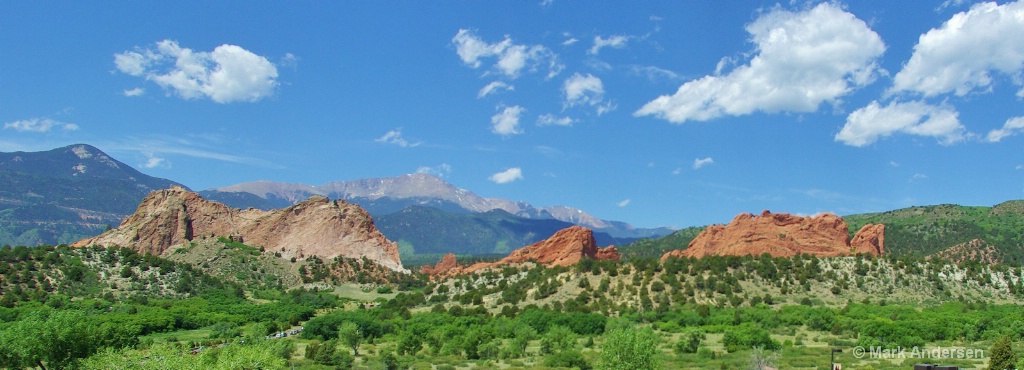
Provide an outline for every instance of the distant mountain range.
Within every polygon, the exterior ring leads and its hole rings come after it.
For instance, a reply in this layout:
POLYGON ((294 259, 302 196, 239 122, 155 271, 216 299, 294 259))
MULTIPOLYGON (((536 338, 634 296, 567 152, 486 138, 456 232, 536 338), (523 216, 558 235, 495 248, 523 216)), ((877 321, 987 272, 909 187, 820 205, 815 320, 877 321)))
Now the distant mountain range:
MULTIPOLYGON (((409 206, 400 211, 377 217, 375 221, 380 231, 398 244, 403 256, 414 254, 443 254, 447 253, 479 255, 485 254, 504 255, 515 249, 531 244, 549 237, 560 230, 573 226, 574 224, 554 219, 537 219, 517 217, 501 209, 496 209, 481 213, 450 213, 433 207, 409 206)), ((605 233, 594 233, 594 237, 599 246, 624 245, 636 240, 635 238, 617 238, 605 233)))
MULTIPOLYGON (((536 207, 526 203, 494 198, 485 198, 429 175, 415 174, 389 178, 334 182, 317 186, 268 182, 245 183, 201 192, 204 197, 237 208, 253 207, 266 210, 287 207, 317 194, 361 205, 373 216, 376 225, 387 238, 398 243, 404 257, 410 252, 427 255, 451 252, 467 254, 500 254, 539 241, 572 224, 591 227, 599 245, 617 245, 622 257, 657 257, 669 250, 684 248, 704 227, 692 227, 674 232, 670 228, 639 229, 622 222, 606 221, 571 207, 536 207)), ((0 245, 33 245, 70 243, 100 234, 108 227, 115 227, 138 207, 143 198, 152 191, 182 185, 170 180, 148 176, 88 145, 78 144, 47 151, 0 153, 0 245)), ((945 205, 913 207, 878 213, 843 216, 854 232, 866 223, 885 224, 886 254, 923 256, 942 255, 957 259, 976 259, 983 254, 987 260, 1024 263, 1024 201, 1008 201, 992 207, 945 205)))
MULTIPOLYGON (((316 195, 345 200, 362 206, 373 216, 377 225, 388 238, 399 242, 406 251, 422 254, 455 252, 469 254, 500 253, 542 240, 558 230, 576 224, 595 229, 595 236, 602 245, 621 245, 641 238, 668 235, 673 229, 639 229, 622 222, 601 220, 580 210, 568 207, 552 207, 538 208, 524 202, 482 197, 430 175, 413 174, 390 178, 341 181, 318 186, 269 182, 246 183, 200 192, 204 197, 237 208, 278 209, 288 207, 316 195)), ((0 245, 30 245, 70 243, 97 235, 109 227, 114 227, 135 210, 144 197, 152 191, 182 185, 170 180, 148 176, 89 145, 79 144, 42 152, 0 153, 0 245)))
POLYGON ((69 243, 85 237, 97 235, 109 226, 117 226, 125 216, 133 212, 144 197, 153 190, 168 188, 179 184, 169 180, 148 176, 112 158, 95 147, 79 144, 42 152, 24 152, 0 153, 0 244, 33 246, 43 244, 69 243))
POLYGON ((376 218, 401 211, 409 206, 430 207, 451 213, 479 213, 500 210, 516 217, 539 220, 557 220, 590 228, 599 233, 604 233, 616 238, 633 239, 664 236, 675 230, 668 228, 657 228, 651 229, 637 228, 623 222, 603 220, 578 209, 563 206, 545 207, 536 207, 528 203, 495 198, 486 198, 464 189, 459 188, 437 177, 427 174, 409 174, 396 177, 333 182, 317 186, 260 181, 234 185, 200 192, 204 197, 238 208, 252 207, 262 209, 281 208, 315 195, 326 196, 333 199, 342 199, 360 205, 376 218))

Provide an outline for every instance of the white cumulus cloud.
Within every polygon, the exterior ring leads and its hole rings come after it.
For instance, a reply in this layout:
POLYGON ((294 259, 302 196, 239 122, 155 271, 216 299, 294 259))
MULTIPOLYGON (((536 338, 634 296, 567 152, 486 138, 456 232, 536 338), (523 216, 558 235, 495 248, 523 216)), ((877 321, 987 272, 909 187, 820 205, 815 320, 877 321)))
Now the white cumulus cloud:
MULTIPOLYGON (((977 90, 985 92, 991 89, 994 72, 1005 74, 1019 87, 1022 83, 1021 75, 1024 70, 1024 37, 1018 37, 1024 34, 1024 0, 1001 5, 991 2, 977 3, 967 11, 955 14, 939 28, 933 29, 921 35, 910 59, 895 77, 891 92, 916 92, 928 97, 952 92, 960 97, 977 90)), ((1018 95, 1024 95, 1024 89, 1018 91, 1018 95)))
POLYGON ((855 88, 866 86, 874 81, 879 71, 876 61, 884 52, 885 46, 881 38, 863 21, 835 4, 826 2, 801 12, 775 10, 761 16, 746 27, 756 48, 749 62, 724 75, 710 75, 684 83, 675 94, 661 96, 649 102, 635 112, 635 116, 652 116, 680 124, 690 120, 705 121, 727 115, 734 116, 744 115, 759 111, 770 113, 787 111, 792 112, 813 112, 824 102, 836 103, 855 88))
POLYGON ((515 44, 507 35, 503 41, 495 43, 488 43, 476 35, 472 30, 460 29, 451 41, 456 46, 456 53, 465 64, 473 68, 481 68, 484 59, 494 58, 494 68, 503 75, 513 79, 518 77, 525 70, 533 72, 545 67, 548 71, 547 78, 551 78, 561 72, 564 67, 559 61, 556 54, 542 45, 531 45, 515 44))
POLYGON ((1003 127, 999 129, 995 129, 989 132, 985 139, 989 142, 998 142, 1007 137, 1012 136, 1024 131, 1024 117, 1015 117, 1006 121, 1003 127))
POLYGON ((3 129, 12 129, 19 132, 30 132, 45 133, 57 128, 66 131, 74 131, 79 129, 78 124, 62 122, 48 118, 32 118, 30 119, 20 120, 4 123, 3 129))
POLYGON ((518 167, 513 167, 501 172, 496 173, 489 177, 490 180, 498 184, 504 184, 512 182, 518 180, 523 179, 522 170, 518 167))
POLYGON ((965 140, 966 130, 958 118, 959 113, 953 108, 949 107, 931 105, 920 101, 902 102, 892 102, 885 106, 874 101, 867 106, 851 113, 841 131, 835 136, 835 140, 851 146, 862 147, 873 143, 880 138, 887 137, 895 133, 900 133, 937 138, 941 144, 948 145, 965 140))
POLYGON ((713 158, 709 157, 705 157, 707 158, 701 158, 695 159, 693 163, 693 167, 695 170, 714 163, 714 162, 713 158))
POLYGON ((508 84, 502 81, 493 81, 487 85, 482 88, 478 93, 477 97, 482 98, 492 94, 498 93, 502 91, 514 91, 514 86, 508 84))
POLYGON ((159 41, 153 48, 140 48, 115 54, 115 64, 119 71, 132 76, 145 78, 185 99, 208 98, 218 103, 243 102, 254 102, 272 95, 278 84, 277 80, 278 74, 276 66, 266 58, 253 53, 239 46, 227 44, 218 46, 211 52, 198 52, 188 48, 181 47, 177 42, 170 40, 159 41))
POLYGON ((615 35, 607 38, 604 38, 600 36, 595 36, 593 46, 588 50, 588 54, 595 55, 599 54, 601 49, 607 47, 619 49, 624 48, 629 40, 628 36, 615 35))
POLYGON ((523 132, 520 128, 520 116, 525 112, 525 108, 518 106, 510 106, 502 108, 500 112, 491 117, 492 131, 497 134, 505 136, 517 134, 521 134, 523 132))

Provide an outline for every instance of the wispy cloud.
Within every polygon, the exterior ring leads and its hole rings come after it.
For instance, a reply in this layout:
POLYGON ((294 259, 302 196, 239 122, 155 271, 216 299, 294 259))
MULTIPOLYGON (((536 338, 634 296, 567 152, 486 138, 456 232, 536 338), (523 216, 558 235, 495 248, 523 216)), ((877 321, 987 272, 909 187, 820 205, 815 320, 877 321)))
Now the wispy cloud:
POLYGON ((96 144, 105 150, 137 153, 147 158, 147 163, 152 157, 163 158, 166 162, 166 157, 176 155, 234 163, 274 169, 280 169, 285 168, 277 163, 258 158, 225 153, 206 148, 210 146, 221 146, 223 143, 208 142, 204 143, 182 137, 137 137, 129 136, 122 140, 96 144))
POLYGON ((706 166, 714 163, 714 162, 713 158, 709 157, 705 157, 707 158, 701 158, 695 159, 693 163, 693 167, 695 170, 700 169, 706 166))
POLYGON ((20 120, 4 123, 3 128, 6 129, 12 129, 19 132, 26 132, 45 133, 50 131, 55 128, 66 131, 75 131, 79 129, 78 124, 63 122, 48 118, 29 118, 31 119, 20 120))
POLYGON ((415 173, 429 174, 441 178, 443 178, 451 174, 452 170, 452 166, 446 163, 439 164, 441 165, 431 167, 429 166, 422 166, 417 169, 415 173))
POLYGON ((395 145, 402 147, 414 147, 418 146, 422 144, 422 142, 413 142, 411 143, 402 137, 401 128, 397 128, 389 131, 382 136, 374 140, 376 142, 395 145))
POLYGON ((161 167, 170 167, 169 162, 164 158, 155 156, 151 153, 147 153, 147 161, 143 163, 137 165, 142 168, 151 169, 161 167))
POLYGON ((546 47, 539 45, 526 45, 514 43, 511 38, 507 36, 500 42, 490 43, 477 36, 471 29, 460 29, 452 40, 458 55, 464 64, 472 68, 482 67, 484 59, 495 58, 493 69, 505 76, 512 79, 518 78, 523 71, 537 71, 545 67, 548 72, 546 78, 554 77, 564 69, 564 65, 560 63, 556 54, 546 47))
POLYGON ((653 66, 647 66, 633 65, 630 69, 631 73, 638 76, 644 77, 653 82, 674 82, 680 80, 681 76, 673 71, 653 66))
POLYGON ((123 91, 124 96, 129 97, 135 97, 139 96, 144 95, 145 91, 142 87, 138 87, 131 89, 127 89, 123 91))
POLYGON ((631 202, 631 199, 627 198, 615 204, 619 207, 624 207, 628 206, 631 202))
POLYGON ((569 117, 558 117, 552 114, 544 114, 539 116, 537 122, 538 126, 548 126, 552 125, 559 126, 571 126, 576 121, 569 117))
POLYGON ((1010 119, 1005 122, 1003 127, 999 129, 995 129, 989 132, 985 139, 989 142, 998 142, 1007 137, 1012 136, 1024 131, 1024 117, 1016 117, 1010 119))
POLYGON ((564 101, 563 106, 569 108, 582 105, 587 105, 595 107, 598 115, 602 115, 615 109, 617 107, 611 102, 604 99, 605 90, 601 79, 590 74, 584 75, 576 73, 564 81, 563 88, 564 101))
POLYGON ((598 55, 601 49, 607 47, 619 49, 624 48, 627 44, 630 38, 629 36, 615 35, 604 38, 598 35, 594 37, 593 46, 588 50, 588 54, 593 55, 598 55))
POLYGON ((499 93, 503 91, 514 91, 514 86, 511 85, 502 81, 493 81, 487 85, 482 88, 478 93, 477 97, 482 98, 487 96, 493 94, 499 93))

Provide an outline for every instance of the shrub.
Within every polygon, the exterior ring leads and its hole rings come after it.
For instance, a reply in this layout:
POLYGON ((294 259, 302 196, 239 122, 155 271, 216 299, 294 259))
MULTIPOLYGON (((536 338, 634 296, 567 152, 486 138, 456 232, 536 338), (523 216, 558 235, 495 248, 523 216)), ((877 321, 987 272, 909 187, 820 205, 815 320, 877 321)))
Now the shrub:
POLYGON ((772 340, 768 331, 749 323, 745 323, 734 328, 726 330, 723 338, 723 342, 728 352, 732 353, 742 349, 751 348, 756 346, 761 347, 767 350, 776 350, 782 347, 777 341, 772 340))
POLYGON ((656 356, 660 339, 649 327, 641 330, 633 329, 616 329, 606 334, 606 338, 601 348, 599 369, 627 369, 634 370, 659 369, 660 365, 657 360, 656 356))

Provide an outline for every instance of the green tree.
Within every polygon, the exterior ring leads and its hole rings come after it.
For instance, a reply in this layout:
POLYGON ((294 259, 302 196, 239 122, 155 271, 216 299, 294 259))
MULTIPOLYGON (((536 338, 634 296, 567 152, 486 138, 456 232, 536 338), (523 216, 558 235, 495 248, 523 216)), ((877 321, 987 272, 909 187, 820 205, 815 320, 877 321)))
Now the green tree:
POLYGON ((335 340, 329 340, 319 345, 312 360, 316 363, 326 365, 336 365, 336 360, 337 344, 335 340))
MULTIPOLYGON (((95 338, 97 323, 82 312, 73 310, 61 311, 40 310, 29 313, 22 319, 0 332, 0 367, 13 368, 40 367, 44 369, 60 369, 74 366, 77 361, 94 353, 104 344, 118 347, 137 344, 137 338, 126 336, 111 332, 120 341, 127 341, 133 339, 135 343, 110 343, 104 338, 95 338)), ((109 332, 115 328, 106 326, 104 331, 109 332)))
POLYGON ((674 348, 675 352, 680 353, 696 353, 700 344, 706 337, 704 331, 696 327, 686 328, 674 348))
POLYGON ((345 322, 339 326, 338 333, 341 340, 353 350, 353 356, 359 356, 358 348, 364 338, 361 330, 358 325, 352 322, 345 322))
POLYGON ((999 370, 1014 369, 1017 361, 1016 355, 1013 351, 1011 341, 1007 335, 996 340, 993 344, 990 350, 990 355, 989 370, 999 370))
POLYGON ((576 342, 577 336, 572 330, 565 326, 557 325, 550 329, 541 337, 541 354, 553 354, 568 350, 577 348, 576 342))
POLYGON ((658 369, 660 365, 656 357, 658 345, 660 338, 649 327, 641 330, 619 328, 606 333, 604 342, 601 347, 599 369, 608 370, 639 370, 658 369))
POLYGON ((421 348, 422 350, 423 341, 421 337, 412 331, 405 331, 400 335, 398 345, 397 351, 399 355, 415 355, 421 348))
POLYGON ((590 370, 591 366, 585 359, 580 351, 575 349, 571 349, 554 354, 545 357, 543 364, 547 367, 573 368, 583 370, 590 370))

